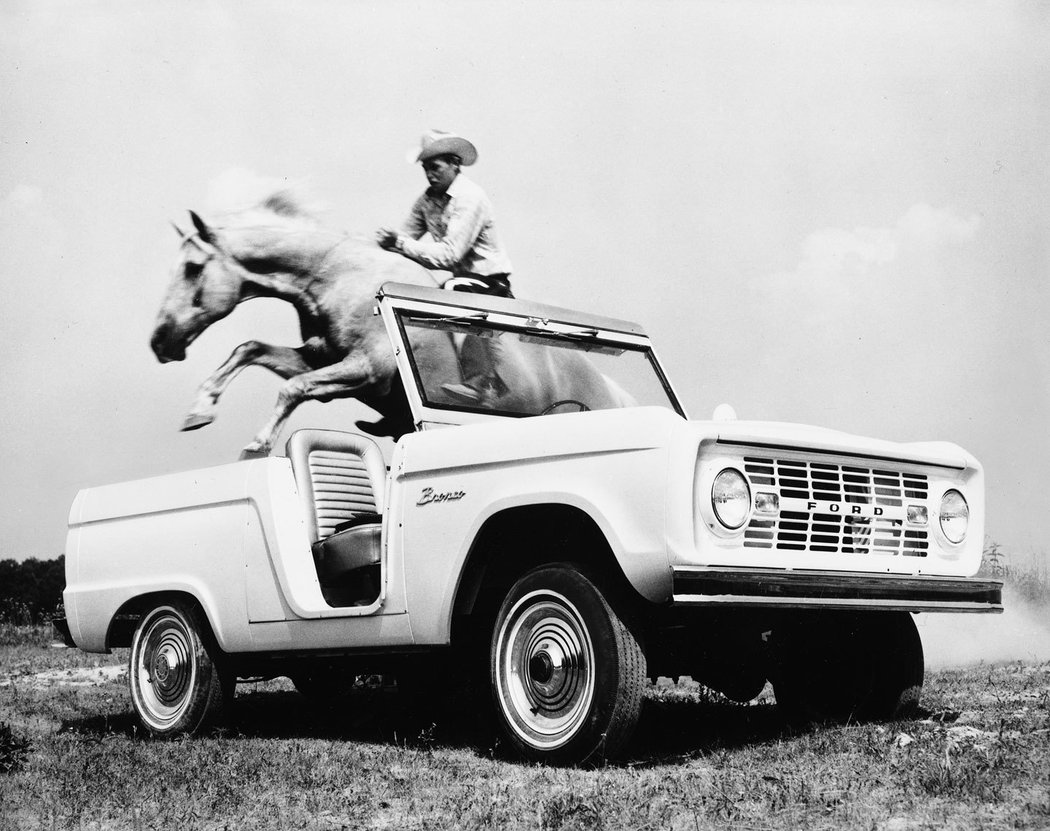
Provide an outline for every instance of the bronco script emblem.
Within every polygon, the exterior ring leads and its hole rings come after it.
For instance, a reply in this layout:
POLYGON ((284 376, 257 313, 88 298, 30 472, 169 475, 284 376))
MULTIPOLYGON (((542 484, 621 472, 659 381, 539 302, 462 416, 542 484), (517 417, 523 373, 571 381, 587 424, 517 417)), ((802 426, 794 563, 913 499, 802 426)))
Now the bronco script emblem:
POLYGON ((464 491, 436 492, 433 488, 427 487, 423 489, 419 499, 416 504, 419 506, 435 503, 447 502, 461 499, 466 495, 464 491))

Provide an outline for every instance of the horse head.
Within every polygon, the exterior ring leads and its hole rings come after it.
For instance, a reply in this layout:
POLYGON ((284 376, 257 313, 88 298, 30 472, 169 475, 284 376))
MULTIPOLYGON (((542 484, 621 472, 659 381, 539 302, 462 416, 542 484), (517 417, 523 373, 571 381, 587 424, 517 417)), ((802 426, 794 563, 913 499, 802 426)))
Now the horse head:
POLYGON ((151 348, 161 363, 183 360, 189 345, 210 325, 228 315, 240 301, 245 278, 245 271, 224 249, 219 235, 191 210, 190 214, 194 227, 193 232, 184 232, 175 226, 182 240, 179 258, 174 267, 151 339, 151 348))

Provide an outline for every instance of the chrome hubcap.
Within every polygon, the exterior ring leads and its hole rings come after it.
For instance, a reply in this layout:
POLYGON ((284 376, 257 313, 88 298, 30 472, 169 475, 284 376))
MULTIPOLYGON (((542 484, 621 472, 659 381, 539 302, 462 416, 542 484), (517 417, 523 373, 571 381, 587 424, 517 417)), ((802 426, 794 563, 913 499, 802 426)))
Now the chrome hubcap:
POLYGON ((545 684, 551 681, 554 674, 555 664, 547 652, 541 652, 532 658, 529 663, 529 674, 533 682, 537 684, 545 684))
POLYGON ((584 724, 594 698, 594 651, 590 636, 579 612, 566 597, 551 591, 539 591, 528 594, 517 602, 499 629, 497 647, 497 681, 500 705, 514 731, 531 746, 544 749, 556 748, 570 741, 584 724))
POLYGON ((185 693, 186 684, 189 678, 189 668, 188 644, 180 633, 168 631, 163 633, 152 660, 152 669, 149 680, 159 699, 168 702, 174 702, 185 693))
POLYGON ((151 620, 145 622, 133 647, 132 656, 132 692, 141 716, 152 728, 163 729, 177 720, 190 704, 192 688, 196 682, 197 667, 191 633, 181 617, 163 609, 151 620))

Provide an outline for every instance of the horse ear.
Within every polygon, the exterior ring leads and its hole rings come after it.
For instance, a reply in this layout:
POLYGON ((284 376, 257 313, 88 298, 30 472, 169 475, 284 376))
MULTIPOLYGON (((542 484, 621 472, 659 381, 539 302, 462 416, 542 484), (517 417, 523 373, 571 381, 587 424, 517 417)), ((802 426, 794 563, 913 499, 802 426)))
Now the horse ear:
POLYGON ((192 221, 201 239, 208 243, 213 244, 217 243, 213 232, 199 215, 190 209, 189 213, 192 221))

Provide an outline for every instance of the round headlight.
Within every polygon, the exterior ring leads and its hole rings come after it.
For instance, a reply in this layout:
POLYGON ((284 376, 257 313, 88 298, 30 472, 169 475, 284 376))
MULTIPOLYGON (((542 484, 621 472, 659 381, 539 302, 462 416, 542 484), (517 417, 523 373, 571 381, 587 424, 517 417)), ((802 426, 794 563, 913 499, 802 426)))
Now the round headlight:
POLYGON ((751 509, 751 495, 747 480, 738 470, 728 468, 721 471, 714 479, 711 490, 711 501, 714 512, 720 523, 730 530, 739 529, 745 522, 751 509))
POLYGON ((968 503, 960 492, 953 489, 946 492, 942 498, 940 508, 940 527, 946 538, 953 543, 961 543, 966 535, 969 517, 968 503))

